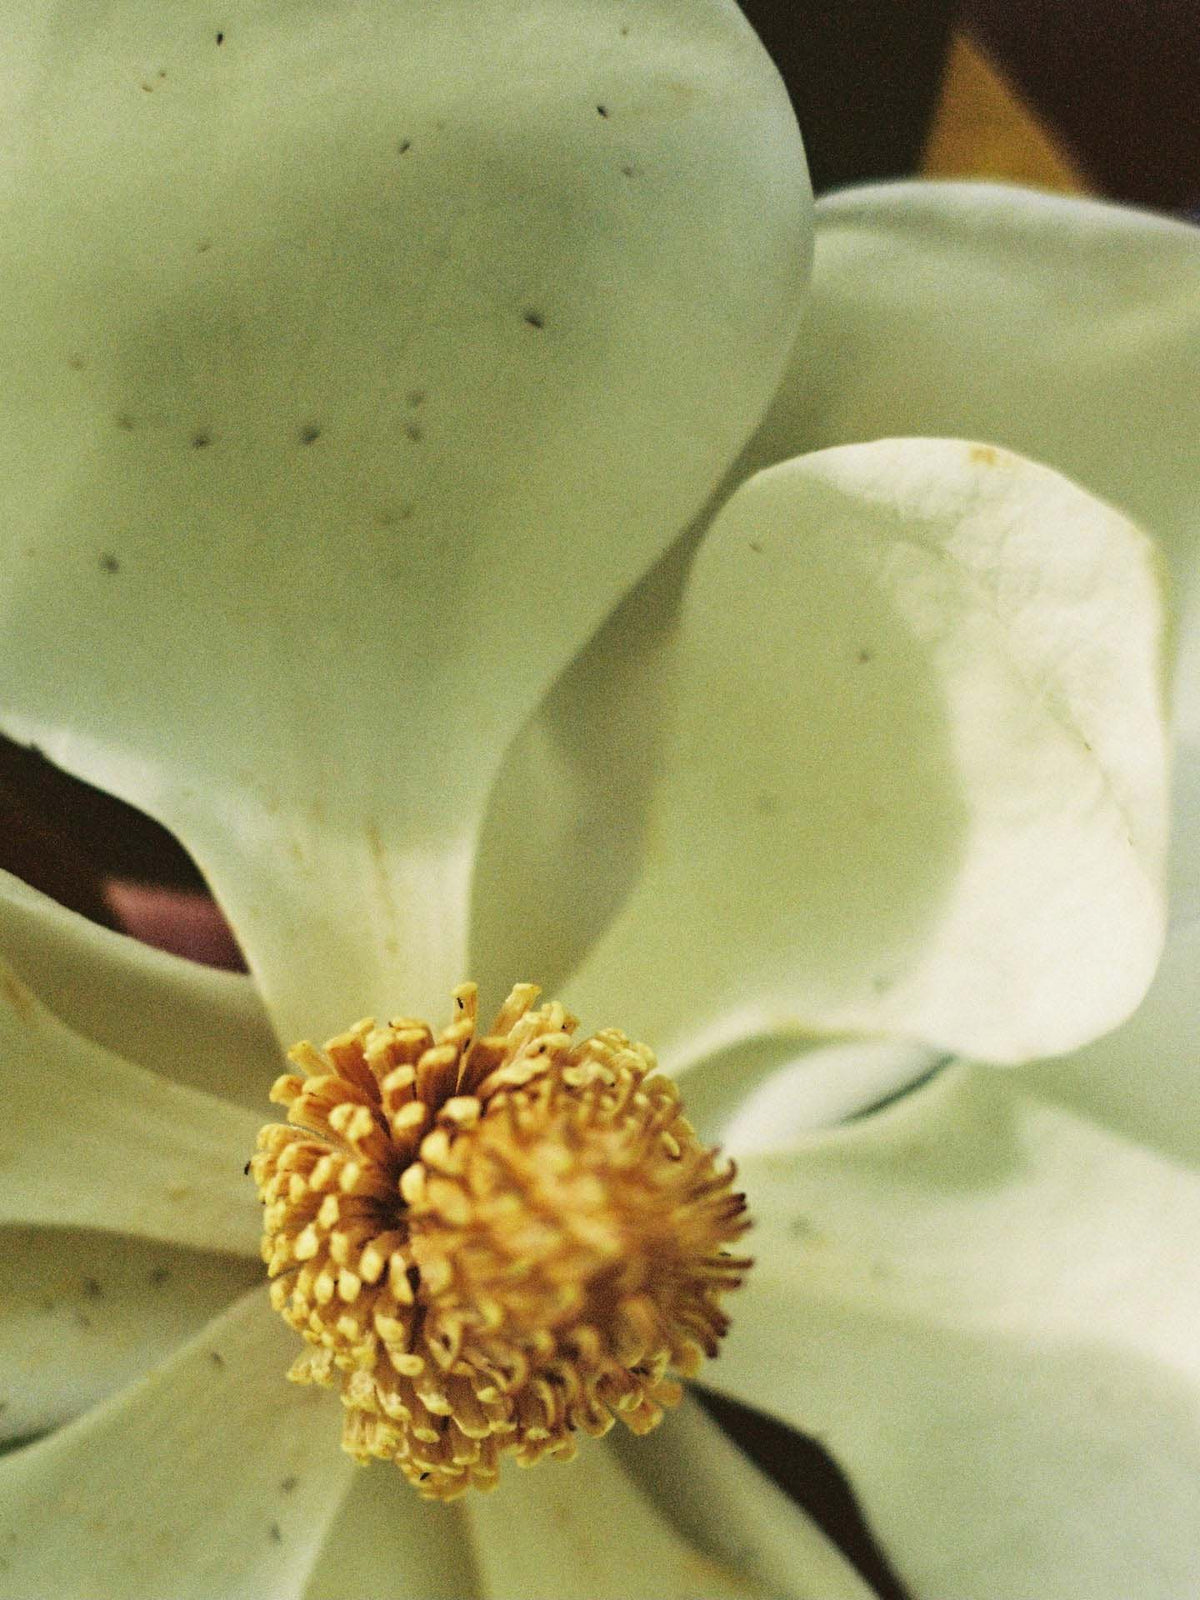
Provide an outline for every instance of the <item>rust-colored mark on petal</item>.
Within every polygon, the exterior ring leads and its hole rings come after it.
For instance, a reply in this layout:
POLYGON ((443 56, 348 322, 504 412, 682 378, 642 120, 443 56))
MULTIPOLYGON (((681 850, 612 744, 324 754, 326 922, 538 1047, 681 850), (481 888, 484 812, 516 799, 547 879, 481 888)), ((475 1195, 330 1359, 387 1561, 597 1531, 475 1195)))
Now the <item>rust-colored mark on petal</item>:
POLYGON ((973 444, 969 450, 969 459, 974 463, 985 466, 997 466, 1000 461, 1000 453, 994 446, 983 444, 973 444))

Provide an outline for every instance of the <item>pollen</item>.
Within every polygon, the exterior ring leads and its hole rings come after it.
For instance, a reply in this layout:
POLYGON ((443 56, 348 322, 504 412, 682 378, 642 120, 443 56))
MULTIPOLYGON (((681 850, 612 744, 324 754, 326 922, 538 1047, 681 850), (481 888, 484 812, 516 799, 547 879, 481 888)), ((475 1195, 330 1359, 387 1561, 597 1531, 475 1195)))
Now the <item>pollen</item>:
POLYGON ((250 1166, 264 1208, 262 1248, 274 1307, 307 1343, 287 1375, 295 1382, 337 1386, 344 1406, 343 1447, 360 1462, 391 1459, 426 1498, 442 1500, 496 1485, 504 1455, 525 1466, 573 1457, 581 1435, 603 1436, 618 1420, 638 1434, 655 1427, 729 1327, 721 1298, 741 1283, 751 1261, 727 1250, 749 1227, 732 1165, 698 1142, 671 1080, 656 1072, 652 1051, 611 1028, 575 1042, 576 1021, 556 1002, 538 1006, 536 986, 514 987, 486 1035, 476 1032, 477 988, 467 983, 454 992, 456 1015, 439 1034, 417 1019, 364 1020, 320 1049, 303 1042, 288 1054, 300 1071, 277 1080, 270 1098, 288 1108, 288 1123, 263 1128, 250 1166))

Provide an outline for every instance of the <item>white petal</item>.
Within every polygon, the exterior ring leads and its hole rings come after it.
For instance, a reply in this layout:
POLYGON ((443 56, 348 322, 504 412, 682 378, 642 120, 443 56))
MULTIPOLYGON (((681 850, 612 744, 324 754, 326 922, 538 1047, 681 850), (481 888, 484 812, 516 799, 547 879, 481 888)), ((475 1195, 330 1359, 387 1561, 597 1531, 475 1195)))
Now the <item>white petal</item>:
POLYGON ((1200 920, 1200 605, 1190 620, 1188 634, 1179 651, 1175 704, 1170 891, 1172 919, 1184 923, 1200 920))
POLYGON ((211 1318, 262 1277, 261 1268, 241 1258, 184 1250, 115 1233, 11 1227, 0 1228, 0 1371, 4 1372, 0 1408, 0 1438, 19 1439, 56 1427, 136 1379, 198 1331, 211 1318))
MULTIPOLYGON (((818 1046, 797 1054, 756 1083, 742 1072, 736 1050, 721 1064, 730 1102, 729 1117, 713 1137, 729 1155, 737 1158, 754 1151, 773 1148, 799 1134, 817 1131, 863 1114, 927 1077, 945 1058, 926 1047, 900 1040, 854 1039, 818 1046), (735 1094, 740 1079, 742 1093, 735 1094)), ((707 1062, 698 1071, 688 1071, 685 1089, 690 1120, 694 1109, 696 1080, 707 1075, 707 1062)))
MULTIPOLYGON (((1050 465, 1116 505, 1160 541, 1173 571, 1179 645, 1175 675, 1175 721, 1182 745, 1176 760, 1176 785, 1200 794, 1200 477, 1196 448, 1200 417, 1200 231, 1178 221, 1100 202, 983 184, 904 183, 847 190, 819 202, 813 294, 787 378, 743 466, 758 467, 822 446, 897 434, 951 434, 989 440, 1050 465)), ((1190 914, 1200 914, 1200 881, 1193 856, 1188 876, 1190 914)))
POLYGON ((663 754, 662 743, 670 698, 669 655, 683 586, 699 530, 694 527, 630 593, 561 676, 508 751, 491 794, 475 866, 470 972, 498 1005, 517 976, 534 976, 547 992, 555 992, 615 912, 634 881, 644 855, 649 798, 663 754))
POLYGON ((468 1529, 459 1508, 423 1502, 393 1466, 374 1462, 368 1469, 356 1472, 303 1593, 303 1600, 473 1600, 478 1593, 468 1529))
POLYGON ((1165 759, 1159 679, 1160 602, 1151 546, 1125 519, 1050 471, 988 447, 952 441, 898 440, 822 452, 761 474, 735 494, 706 537, 692 572, 673 670, 676 720, 655 797, 646 862, 635 890, 563 994, 589 1025, 612 1019, 658 1049, 669 1069, 741 1037, 790 1031, 886 1031, 1008 1062, 1071 1047, 1122 1021, 1146 991, 1162 941, 1165 759))
MULTIPOLYGON (((581 1594, 638 1597, 761 1593, 801 1600, 864 1600, 873 1593, 800 1510, 756 1470, 694 1402, 688 1400, 646 1439, 610 1435, 624 1470, 602 1460, 600 1475, 573 1464, 520 1476, 497 1502, 475 1497, 450 1508, 425 1505, 388 1469, 374 1468, 356 1477, 304 1594, 306 1600, 450 1600, 485 1594, 492 1600, 523 1600, 529 1596, 581 1594), (579 1591, 571 1590, 546 1520, 546 1506, 556 1507, 565 1543, 587 1553, 579 1591), (616 1534, 639 1542, 640 1568, 630 1563, 628 1553, 609 1550, 616 1534), (635 1508, 636 1524, 608 1522, 616 1494, 618 1506, 635 1508), (480 1556, 479 1569, 491 1575, 483 1588, 471 1558, 473 1546, 480 1556), (541 1488, 574 1492, 546 1497, 531 1493, 541 1488), (716 1577, 705 1556, 719 1564, 716 1577), (733 1588, 711 1587, 727 1580, 733 1588)), ((608 1445, 591 1447, 605 1456, 608 1445)))
POLYGON ((475 1553, 484 1600, 520 1600, 526 1596, 554 1596, 554 1600, 731 1600, 735 1597, 768 1597, 751 1579, 702 1554, 677 1532, 627 1473, 608 1442, 585 1440, 574 1462, 541 1464, 537 1469, 508 1469, 494 1495, 472 1497, 466 1506, 474 1536, 475 1553))
POLYGON ((0 1145, 4 1182, 0 1189, 0 1222, 101 1228, 187 1246, 256 1256, 257 1210, 251 1185, 242 1172, 264 1118, 140 1068, 65 1027, 20 980, 0 965, 0 1059, 3 1063, 6 1098, 0 1145))
POLYGON ((705 1381, 820 1437, 849 1473, 872 1527, 912 1592, 927 1600, 1044 1600, 1178 1600, 1200 1586, 1200 1356, 1198 1352, 1200 1179, 1023 1092, 1015 1077, 955 1067, 892 1108, 843 1131, 743 1161, 741 1176, 750 1197, 756 1267, 731 1306, 735 1326, 705 1381))
POLYGON ((268 1090, 281 1068, 281 1052, 252 982, 242 975, 213 970, 147 946, 88 921, 6 873, 0 872, 0 945, 18 978, 52 1000, 54 1013, 72 1029, 130 1061, 187 1084, 254 1109, 265 1110, 268 1090))
POLYGON ((1115 205, 994 185, 962 183, 900 183, 845 190, 819 202, 813 295, 787 378, 751 454, 759 466, 827 445, 900 434, 956 435, 988 440, 1052 466, 1115 504, 1160 540, 1189 593, 1198 589, 1194 557, 1200 535, 1200 479, 1194 452, 1200 417, 1200 233, 1181 222, 1115 205))
POLYGON ((2 1576, 6 1594, 70 1600, 163 1600, 298 1600, 319 1546, 355 1468, 338 1446, 339 1406, 327 1391, 291 1386, 283 1377, 297 1339, 269 1309, 262 1291, 245 1298, 185 1349, 133 1388, 50 1437, 0 1461, 0 1550, 7 1564, 2 1576))
POLYGON ((1200 919, 1172 930, 1153 985, 1143 1003, 1125 1025, 1067 1057, 1033 1063, 1020 1074, 1029 1092, 1055 1099, 1180 1161, 1200 1168, 1200 919))
POLYGON ((106 12, 103 48, 85 49, 53 8, 8 8, 5 36, 10 151, 4 237, 0 472, 13 539, 4 560, 0 717, 53 759, 149 809, 184 839, 230 915, 282 1033, 331 1031, 367 1009, 435 1010, 463 975, 468 867, 485 794, 506 745, 555 676, 632 583, 697 511, 766 409, 793 337, 810 245, 807 179, 785 88, 732 0, 621 0, 564 8, 558 0, 484 0, 330 8, 323 0, 245 7, 220 46, 183 0, 121 0, 106 12))
POLYGON ((686 1115, 704 1143, 719 1144, 730 1157, 774 1146, 798 1134, 824 1129, 869 1111, 926 1077, 947 1059, 945 1055, 910 1041, 883 1039, 804 1040, 788 1034, 748 1038, 694 1061, 679 1063, 686 1115))
POLYGON ((640 1440, 622 1432, 611 1437, 627 1470, 669 1519, 701 1550, 754 1580, 771 1596, 801 1600, 867 1600, 876 1594, 801 1508, 764 1476, 690 1396, 654 1431, 640 1440))

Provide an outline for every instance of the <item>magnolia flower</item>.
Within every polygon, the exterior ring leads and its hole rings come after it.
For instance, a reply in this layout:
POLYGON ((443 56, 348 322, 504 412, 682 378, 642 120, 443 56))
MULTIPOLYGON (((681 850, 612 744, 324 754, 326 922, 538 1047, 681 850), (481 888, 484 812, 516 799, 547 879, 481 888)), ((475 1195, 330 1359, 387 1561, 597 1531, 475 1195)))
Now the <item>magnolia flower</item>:
POLYGON ((735 1326, 702 1380, 823 1438, 848 1469, 889 1555, 922 1599, 1189 1593, 1200 1569, 1194 1047, 1196 937, 1194 606, 1200 239, 1163 220, 995 188, 897 186, 819 204, 811 298, 803 162, 780 85, 732 4, 700 3, 249 9, 223 21, 130 0, 72 28, 47 6, 7 17, 6 68, 18 145, 6 177, 5 464, 0 706, 6 730, 159 817, 187 843, 240 936, 252 977, 208 972, 87 925, 10 879, 0 900, 4 946, 6 1432, 24 1445, 0 1462, 0 1592, 19 1596, 862 1595, 862 1584, 813 1526, 688 1402, 647 1437, 588 1440, 572 1463, 502 1471, 498 1493, 427 1506, 389 1465, 359 1471, 340 1449, 335 1395, 283 1381, 300 1341, 267 1304, 248 1160, 285 1042, 337 1033, 364 1013, 441 1015, 468 973, 497 1004, 512 981, 534 975, 596 1031, 613 1024, 655 1048, 701 1128, 738 1158, 757 1264, 727 1304, 735 1326), (1159 567, 1173 570, 1177 830, 1168 956, 1145 1005, 1165 926, 1159 567))

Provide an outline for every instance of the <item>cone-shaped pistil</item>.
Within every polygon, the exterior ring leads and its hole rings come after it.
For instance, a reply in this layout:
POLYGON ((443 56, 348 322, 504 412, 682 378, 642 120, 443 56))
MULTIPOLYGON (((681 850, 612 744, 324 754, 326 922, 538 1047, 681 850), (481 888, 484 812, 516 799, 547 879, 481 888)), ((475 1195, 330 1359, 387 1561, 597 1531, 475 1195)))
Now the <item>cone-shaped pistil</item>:
POLYGON ((458 1016, 436 1039, 427 1024, 403 1017, 381 1027, 366 1019, 319 1051, 301 1043, 289 1055, 305 1074, 280 1077, 271 1093, 295 1126, 267 1125, 250 1166, 264 1205, 263 1254, 273 1281, 272 1304, 310 1345, 288 1373, 294 1381, 339 1384, 346 1411, 343 1444, 357 1459, 390 1458, 431 1499, 494 1486, 503 1453, 525 1464, 574 1455, 577 1433, 604 1434, 618 1417, 637 1433, 651 1429, 682 1393, 669 1371, 691 1376, 729 1326, 719 1298, 740 1283, 749 1263, 724 1249, 745 1231, 744 1198, 732 1191, 733 1168, 697 1142, 671 1081, 655 1073, 652 1053, 611 1029, 574 1044, 575 1021, 556 1003, 533 1008, 539 992, 532 984, 514 988, 487 1035, 476 1037, 476 989, 466 984, 454 993, 458 1016))

